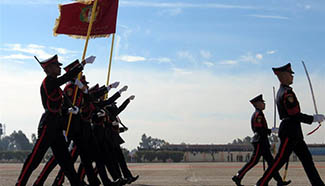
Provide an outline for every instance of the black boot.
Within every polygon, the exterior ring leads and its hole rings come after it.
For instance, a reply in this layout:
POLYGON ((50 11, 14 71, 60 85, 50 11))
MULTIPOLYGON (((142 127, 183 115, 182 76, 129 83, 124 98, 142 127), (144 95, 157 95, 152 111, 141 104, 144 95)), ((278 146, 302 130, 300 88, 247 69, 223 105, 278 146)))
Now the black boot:
POLYGON ((122 185, 122 180, 120 179, 116 179, 118 180, 113 181, 108 184, 105 184, 105 186, 122 186, 123 184, 122 185))
POLYGON ((232 177, 232 179, 235 183, 237 186, 245 186, 241 184, 241 179, 239 179, 237 175, 236 175, 232 177))
POLYGON ((139 175, 137 175, 135 176, 128 177, 126 178, 127 180, 127 184, 130 184, 136 181, 139 177, 139 175))
POLYGON ((291 180, 287 181, 285 181, 279 182, 277 184, 277 186, 282 186, 289 185, 291 182, 291 180))

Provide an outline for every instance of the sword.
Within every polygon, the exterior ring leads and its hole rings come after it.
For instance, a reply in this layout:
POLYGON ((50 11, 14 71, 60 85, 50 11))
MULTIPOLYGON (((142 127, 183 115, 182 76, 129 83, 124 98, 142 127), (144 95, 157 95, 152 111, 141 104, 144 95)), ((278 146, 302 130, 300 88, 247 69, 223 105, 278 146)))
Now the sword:
POLYGON ((275 88, 273 85, 273 90, 274 104, 274 128, 276 128, 276 101, 275 92, 275 88))
MULTIPOLYGON (((274 105, 274 128, 276 128, 276 113, 277 109, 276 104, 275 87, 273 85, 273 91, 274 105)), ((274 138, 273 139, 274 143, 273 141, 273 154, 275 157, 276 153, 276 141, 278 140, 274 139, 277 137, 274 135, 273 136, 274 138)))
MULTIPOLYGON (((317 113, 318 115, 318 110, 316 104, 314 93, 310 78, 305 64, 303 60, 302 62, 303 66, 308 80, 311 92, 313 103, 316 115, 317 113)), ((312 134, 320 128, 322 124, 321 123, 320 121, 319 124, 313 131, 312 131, 307 134, 307 135, 311 135, 312 134)))

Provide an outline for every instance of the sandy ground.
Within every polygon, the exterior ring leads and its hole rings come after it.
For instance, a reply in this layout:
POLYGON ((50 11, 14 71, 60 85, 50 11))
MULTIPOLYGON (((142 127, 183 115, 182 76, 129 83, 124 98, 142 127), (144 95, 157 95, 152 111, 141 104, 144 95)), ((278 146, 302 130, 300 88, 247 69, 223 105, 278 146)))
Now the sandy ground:
MULTIPOLYGON (((231 178, 245 163, 149 163, 138 163, 136 164, 129 164, 129 167, 134 175, 139 174, 140 178, 134 183, 131 185, 138 186, 204 186, 214 185, 217 186, 234 186, 234 184, 231 180, 231 178)), ((22 165, 23 164, 0 164, 0 186, 14 186, 22 165)), ((291 162, 290 164, 287 178, 292 180, 292 186, 308 186, 310 184, 302 167, 300 162, 291 162)), ((263 174, 262 163, 260 163, 250 171, 243 179, 242 184, 253 186, 258 178, 263 174)), ((316 165, 320 175, 325 182, 325 162, 317 162, 316 165)), ((31 186, 36 177, 43 166, 42 163, 37 170, 35 170, 27 185, 31 186)), ((47 181, 46 186, 50 186, 58 169, 55 169, 51 174, 47 181)), ((269 185, 274 186, 277 184, 272 180, 269 185)), ((279 174, 283 175, 283 169, 279 174)), ((65 185, 70 185, 66 183, 65 185)))

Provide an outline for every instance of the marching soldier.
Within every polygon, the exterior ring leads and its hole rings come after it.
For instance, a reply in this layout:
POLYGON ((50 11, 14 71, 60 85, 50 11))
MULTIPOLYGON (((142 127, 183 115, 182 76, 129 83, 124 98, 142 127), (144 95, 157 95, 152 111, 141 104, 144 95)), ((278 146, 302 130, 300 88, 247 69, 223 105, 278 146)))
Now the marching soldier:
POLYGON ((320 122, 324 121, 325 117, 321 114, 317 114, 313 116, 301 113, 300 106, 299 102, 293 90, 290 86, 293 82, 293 75, 294 73, 291 68, 291 64, 289 63, 281 67, 276 68, 272 68, 280 83, 280 87, 277 93, 277 99, 276 97, 278 111, 281 121, 279 129, 280 146, 278 152, 272 165, 268 167, 263 176, 257 181, 257 186, 267 186, 269 181, 280 168, 288 161, 291 154, 293 151, 297 155, 301 162, 312 186, 324 186, 324 183, 318 173, 313 161, 312 156, 304 140, 302 131, 301 126, 301 122, 309 124, 313 122, 320 122))
MULTIPOLYGON (((88 180, 91 186, 99 185, 100 183, 96 176, 92 166, 93 156, 91 153, 95 151, 92 142, 93 138, 90 123, 90 118, 84 117, 85 111, 88 112, 87 109, 91 101, 91 96, 94 99, 108 92, 112 88, 116 88, 120 82, 116 82, 95 92, 89 93, 87 83, 85 76, 83 75, 80 81, 76 79, 68 83, 65 88, 64 91, 67 96, 65 100, 67 101, 73 99, 74 91, 74 85, 76 84, 80 89, 77 94, 76 105, 82 110, 80 114, 72 116, 70 131, 68 137, 70 144, 71 138, 73 141, 71 150, 72 162, 75 162, 79 155, 86 172, 88 180)), ((50 172, 54 169, 57 164, 54 155, 44 167, 44 168, 35 182, 33 186, 39 186, 43 185, 46 179, 50 172)), ((64 174, 62 168, 59 172, 54 184, 52 185, 61 185, 64 180, 64 174)), ((76 65, 73 63, 64 68, 67 72, 76 65)), ((118 184, 112 183, 107 179, 105 183, 103 180, 104 185, 116 185, 118 184)), ((64 128, 68 128, 65 124, 64 128)))
MULTIPOLYGON (((249 162, 241 169, 240 169, 236 175, 231 178, 236 184, 238 186, 242 186, 241 181, 247 172, 251 169, 258 163, 261 156, 266 160, 269 166, 271 166, 274 160, 270 150, 270 145, 268 137, 271 133, 271 129, 268 128, 266 120, 263 111, 265 108, 265 102, 263 99, 262 93, 254 98, 250 100, 251 104, 254 106, 255 110, 251 118, 251 127, 254 133, 252 141, 254 148, 253 154, 249 162)), ((286 182, 282 180, 280 175, 277 171, 273 177, 277 182, 278 186, 288 185, 291 181, 286 182)))
POLYGON ((114 103, 106 107, 109 113, 109 122, 107 128, 110 132, 110 138, 107 140, 111 139, 113 143, 112 148, 113 158, 114 162, 109 162, 112 163, 108 165, 110 170, 111 164, 115 164, 116 165, 112 167, 117 167, 117 171, 116 171, 119 178, 123 178, 122 177, 120 170, 122 171, 125 180, 126 179, 126 184, 130 184, 135 181, 139 178, 139 175, 135 176, 134 177, 129 169, 128 169, 126 161, 121 148, 120 145, 124 143, 124 141, 119 134, 128 130, 128 128, 123 125, 123 127, 119 127, 119 124, 123 124, 118 116, 127 106, 135 97, 134 94, 127 99, 123 102, 121 106, 117 107, 116 103, 114 103))
POLYGON ((38 127, 38 138, 32 151, 26 159, 16 184, 16 186, 24 186, 26 185, 31 174, 38 166, 50 146, 59 164, 64 171, 72 186, 77 186, 81 185, 79 181, 72 162, 62 130, 62 114, 68 112, 72 112, 73 114, 77 114, 79 109, 77 107, 71 108, 66 108, 62 107, 63 100, 62 91, 60 86, 74 78, 77 74, 83 70, 83 66, 87 63, 92 63, 95 57, 92 56, 83 61, 82 64, 78 63, 78 65, 62 76, 58 77, 61 73, 61 64, 58 60, 58 56, 54 54, 54 56, 46 60, 39 62, 44 71, 47 75, 43 81, 40 89, 42 102, 45 111, 43 114, 38 127))
MULTIPOLYGON (((95 146, 97 146, 100 151, 101 152, 96 154, 96 158, 103 163, 97 164, 96 162, 96 164, 99 174, 104 174, 101 172, 106 172, 105 166, 104 166, 108 161, 112 160, 112 152, 111 148, 109 148, 111 141, 107 141, 105 137, 104 125, 108 119, 108 117, 107 113, 103 108, 108 105, 112 104, 115 101, 120 97, 122 92, 126 91, 128 87, 124 85, 121 89, 108 99, 104 100, 104 97, 101 97, 100 101, 96 103, 96 102, 93 103, 97 111, 94 111, 93 118, 92 117, 93 125, 93 131, 95 140, 95 146)), ((119 177, 115 177, 115 172, 113 172, 109 171, 114 181, 119 180, 121 184, 125 184, 127 180, 119 179, 119 177)))

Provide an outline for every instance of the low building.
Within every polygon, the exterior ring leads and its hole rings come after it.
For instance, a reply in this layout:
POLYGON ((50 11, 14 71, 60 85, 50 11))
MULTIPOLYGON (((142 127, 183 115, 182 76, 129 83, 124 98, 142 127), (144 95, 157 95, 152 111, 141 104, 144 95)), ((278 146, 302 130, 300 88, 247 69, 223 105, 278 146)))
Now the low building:
MULTIPOLYGON (((249 160, 252 156, 253 146, 250 144, 232 145, 234 144, 222 145, 218 145, 210 144, 212 145, 198 144, 194 145, 190 144, 169 144, 165 146, 160 150, 179 151, 184 152, 184 156, 183 161, 186 162, 241 162, 245 162, 249 160)), ((325 161, 325 144, 309 144, 308 147, 313 157, 314 161, 325 161)), ((298 161, 297 156, 293 153, 290 158, 290 161, 298 161)))

